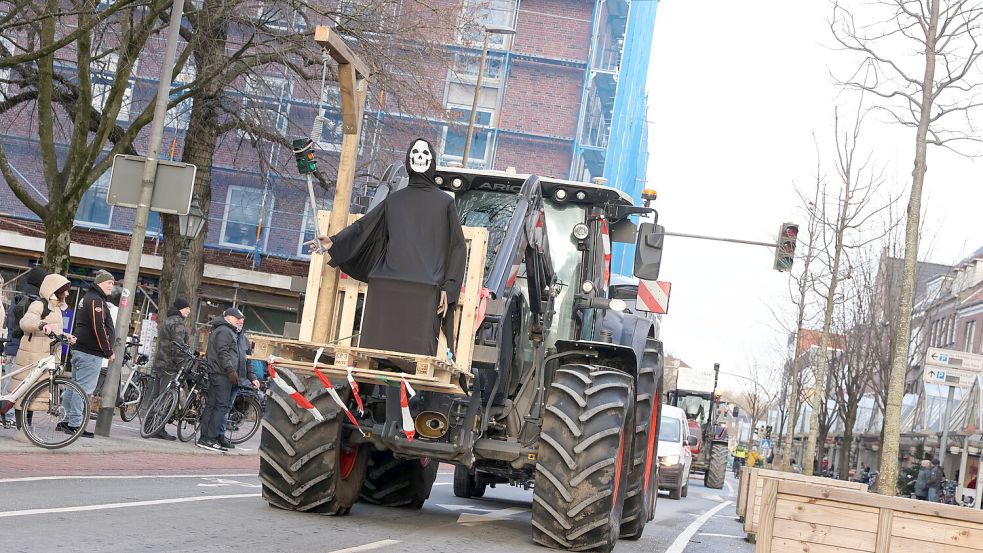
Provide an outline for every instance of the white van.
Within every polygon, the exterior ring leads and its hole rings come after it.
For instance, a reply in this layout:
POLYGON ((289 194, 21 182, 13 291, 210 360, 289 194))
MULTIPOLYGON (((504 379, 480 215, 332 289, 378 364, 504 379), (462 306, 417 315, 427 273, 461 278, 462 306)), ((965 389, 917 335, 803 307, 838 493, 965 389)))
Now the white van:
POLYGON ((677 500, 687 496, 692 459, 691 446, 695 445, 697 436, 690 436, 689 427, 684 410, 664 403, 661 407, 658 450, 659 460, 659 490, 669 490, 671 499, 677 500))

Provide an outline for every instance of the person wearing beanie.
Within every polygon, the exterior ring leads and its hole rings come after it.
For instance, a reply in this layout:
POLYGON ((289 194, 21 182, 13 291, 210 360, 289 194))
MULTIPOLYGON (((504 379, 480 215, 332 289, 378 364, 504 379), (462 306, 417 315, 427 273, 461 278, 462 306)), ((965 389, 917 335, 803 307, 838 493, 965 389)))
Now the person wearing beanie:
MULTIPOLYGON (((115 277, 107 271, 100 269, 93 274, 93 282, 79 304, 75 317, 75 328, 77 340, 71 354, 73 380, 80 385, 85 393, 91 397, 96 388, 103 361, 107 358, 111 363, 115 358, 113 347, 115 340, 115 328, 107 299, 115 284, 115 277)), ((67 422, 59 423, 59 428, 68 433, 74 433, 78 427, 88 423, 82 417, 84 399, 69 390, 66 394, 67 422)), ((82 437, 94 437, 91 432, 83 430, 82 437)))
MULTIPOLYGON (((141 403, 148 408, 153 399, 165 389, 168 383, 181 368, 183 364, 191 361, 177 344, 190 345, 190 335, 186 321, 190 314, 191 310, 189 302, 185 299, 179 297, 173 302, 159 331, 156 354, 153 363, 153 369, 156 379, 152 381, 141 403)), ((151 437, 170 441, 175 441, 175 437, 162 428, 159 432, 151 437)))

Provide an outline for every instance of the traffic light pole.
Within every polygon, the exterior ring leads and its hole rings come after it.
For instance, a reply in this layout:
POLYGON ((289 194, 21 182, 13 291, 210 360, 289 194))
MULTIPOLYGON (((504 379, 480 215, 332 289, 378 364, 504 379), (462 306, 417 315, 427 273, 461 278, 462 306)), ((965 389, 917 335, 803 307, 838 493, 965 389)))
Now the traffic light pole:
POLYGON ((696 239, 714 241, 751 245, 764 246, 764 247, 773 248, 777 246, 777 242, 764 242, 739 239, 722 237, 714 237, 710 236, 685 233, 671 232, 662 232, 661 234, 665 236, 671 236, 696 239))

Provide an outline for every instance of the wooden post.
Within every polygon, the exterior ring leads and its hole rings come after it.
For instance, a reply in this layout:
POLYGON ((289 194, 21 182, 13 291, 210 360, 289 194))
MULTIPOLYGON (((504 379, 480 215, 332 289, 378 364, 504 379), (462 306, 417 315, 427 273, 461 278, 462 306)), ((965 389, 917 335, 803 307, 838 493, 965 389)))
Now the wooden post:
MULTIPOLYGON (((347 226, 350 209, 357 155, 360 141, 361 124, 364 108, 368 68, 348 47, 340 36, 330 27, 318 26, 315 31, 315 41, 328 51, 329 55, 338 63, 338 76, 344 133, 335 191, 327 232, 328 237, 335 235, 347 226)), ((335 305, 338 293, 339 271, 328 265, 329 258, 326 254, 322 259, 321 281, 316 299, 308 297, 307 301, 314 299, 317 303, 313 325, 311 341, 325 343, 337 338, 333 336, 335 305)))

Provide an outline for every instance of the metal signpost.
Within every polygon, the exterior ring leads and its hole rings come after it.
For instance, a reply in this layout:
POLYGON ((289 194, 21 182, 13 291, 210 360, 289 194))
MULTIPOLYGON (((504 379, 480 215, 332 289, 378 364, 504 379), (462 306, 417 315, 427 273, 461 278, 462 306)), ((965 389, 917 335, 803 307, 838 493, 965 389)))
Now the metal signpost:
POLYGON ((971 387, 975 377, 983 372, 983 356, 959 351, 936 348, 928 348, 926 355, 923 373, 923 381, 927 384, 934 384, 947 386, 947 397, 942 420, 942 435, 940 441, 940 462, 944 460, 944 455, 948 449, 949 420, 956 386, 967 390, 971 387))
MULTIPOLYGON (((191 203, 197 167, 192 164, 162 160, 158 160, 150 208, 150 211, 187 216, 191 203)), ((120 154, 114 157, 107 200, 110 205, 137 208, 142 190, 142 178, 147 158, 120 154)))

